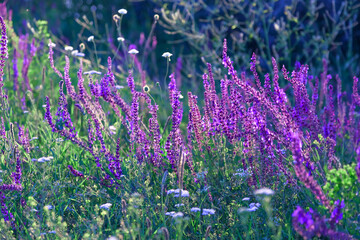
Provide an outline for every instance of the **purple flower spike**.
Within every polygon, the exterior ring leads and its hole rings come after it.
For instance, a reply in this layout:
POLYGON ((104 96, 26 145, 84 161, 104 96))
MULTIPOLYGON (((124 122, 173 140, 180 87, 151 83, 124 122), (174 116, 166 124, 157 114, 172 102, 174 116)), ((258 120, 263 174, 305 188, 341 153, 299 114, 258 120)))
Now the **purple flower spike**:
POLYGON ((6 30, 6 26, 3 18, 1 17, 0 16, 1 33, 0 48, 1 46, 0 55, 0 97, 4 96, 3 95, 2 90, 3 84, 3 80, 5 63, 5 59, 9 58, 8 57, 7 40, 6 30))
POLYGON ((71 173, 76 177, 84 177, 84 174, 79 171, 75 169, 70 165, 68 165, 68 167, 71 173))

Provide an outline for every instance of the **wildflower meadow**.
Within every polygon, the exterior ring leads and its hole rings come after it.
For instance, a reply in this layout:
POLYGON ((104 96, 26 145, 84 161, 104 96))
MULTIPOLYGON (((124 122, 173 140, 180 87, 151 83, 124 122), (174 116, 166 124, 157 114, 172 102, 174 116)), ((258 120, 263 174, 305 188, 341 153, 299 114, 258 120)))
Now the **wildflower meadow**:
POLYGON ((36 7, 37 0, 7 0, 0 4, 0 220, 0 239, 9 239, 238 239, 360 239, 360 30, 357 24, 360 19, 360 4, 356 1, 319 0, 269 1, 228 0, 208 1, 115 1, 111 4, 104 1, 45 1, 36 7), (55 27, 49 24, 58 17, 63 22, 55 27), (38 19, 40 12, 50 15, 49 19, 38 19), (57 3, 64 4, 67 11, 56 9, 57 3))

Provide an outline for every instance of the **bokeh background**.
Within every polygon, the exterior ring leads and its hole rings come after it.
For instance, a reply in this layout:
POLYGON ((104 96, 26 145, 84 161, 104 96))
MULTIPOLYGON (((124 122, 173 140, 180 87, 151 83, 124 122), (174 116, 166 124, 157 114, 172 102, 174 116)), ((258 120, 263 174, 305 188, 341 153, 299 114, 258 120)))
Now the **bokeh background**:
MULTIPOLYGON (((25 34, 29 32, 28 23, 34 25, 35 20, 47 20, 50 33, 64 44, 75 46, 86 40, 92 33, 81 27, 76 19, 84 21, 83 16, 95 24, 104 43, 116 42, 117 34, 115 24, 111 17, 121 8, 129 10, 122 22, 122 32, 129 44, 139 45, 141 38, 149 35, 156 13, 161 17, 155 28, 154 35, 157 41, 157 46, 154 50, 155 62, 163 62, 160 55, 167 50, 173 53, 173 59, 182 66, 181 71, 185 86, 201 80, 201 75, 206 68, 206 61, 213 64, 217 78, 222 78, 221 63, 222 42, 224 38, 228 39, 230 52, 235 65, 239 71, 248 71, 252 51, 258 54, 260 61, 258 71, 270 72, 271 57, 275 57, 280 64, 284 64, 291 70, 297 61, 310 64, 310 72, 316 75, 322 71, 323 59, 328 62, 332 71, 337 73, 343 80, 344 84, 351 83, 351 76, 359 74, 360 30, 360 13, 360 2, 355 0, 305 0, 249 1, 245 0, 177 1, 153 0, 149 1, 95 0, 57 0, 53 1, 33 0, 7 0, 7 8, 12 10, 15 29, 19 33, 25 34)), ((166 66, 155 64, 153 59, 146 61, 144 68, 153 80, 161 79, 166 73, 166 66)), ((107 45, 99 43, 100 57, 105 59, 109 54, 107 45)), ((176 71, 176 63, 170 65, 171 71, 176 71)))

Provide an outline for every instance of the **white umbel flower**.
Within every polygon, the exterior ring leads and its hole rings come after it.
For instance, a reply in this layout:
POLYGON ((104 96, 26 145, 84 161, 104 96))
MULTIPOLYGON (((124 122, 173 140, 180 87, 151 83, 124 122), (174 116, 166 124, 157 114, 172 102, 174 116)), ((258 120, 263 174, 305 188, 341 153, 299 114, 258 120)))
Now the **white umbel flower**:
POLYGON ((127 10, 125 9, 119 9, 118 12, 119 14, 123 15, 127 14, 127 10))
POLYGON ((127 52, 130 54, 135 55, 139 53, 139 51, 135 49, 132 49, 127 52))
POLYGON ((257 190, 253 193, 256 195, 266 195, 271 196, 269 195, 274 195, 275 192, 272 190, 268 188, 262 188, 257 190))
POLYGON ((169 52, 164 52, 162 55, 162 57, 169 58, 173 55, 169 52))
POLYGON ((111 203, 106 203, 101 205, 100 204, 100 209, 104 209, 109 210, 112 205, 111 203))
POLYGON ((65 48, 65 51, 73 51, 73 47, 71 46, 65 46, 64 50, 65 48))
POLYGON ((84 75, 91 75, 96 74, 101 75, 101 72, 93 70, 88 71, 84 72, 84 75))

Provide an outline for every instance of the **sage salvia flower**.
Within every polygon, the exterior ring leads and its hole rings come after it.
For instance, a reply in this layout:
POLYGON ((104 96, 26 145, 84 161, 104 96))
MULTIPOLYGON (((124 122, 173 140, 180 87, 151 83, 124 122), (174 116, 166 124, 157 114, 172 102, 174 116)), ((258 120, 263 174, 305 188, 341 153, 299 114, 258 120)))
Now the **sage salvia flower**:
POLYGON ((77 177, 84 177, 84 174, 79 171, 75 169, 70 165, 68 165, 68 168, 73 175, 77 177))
POLYGON ((61 78, 63 78, 63 76, 61 72, 55 67, 54 62, 54 58, 53 53, 54 55, 53 49, 56 45, 53 43, 52 42, 50 38, 49 40, 49 45, 48 43, 49 49, 49 57, 48 57, 49 59, 51 68, 52 68, 57 75, 61 78))
POLYGON ((292 215, 292 221, 294 229, 305 239, 311 239, 316 236, 321 237, 332 239, 354 239, 350 235, 341 232, 337 232, 333 229, 328 227, 326 224, 325 218, 321 216, 312 209, 310 208, 308 212, 305 212, 299 205, 292 215))
POLYGON ((0 17, 1 32, 0 49, 0 97, 1 99, 3 95, 2 91, 3 83, 4 70, 5 64, 5 59, 9 58, 8 57, 7 40, 6 29, 7 31, 6 26, 3 17, 0 17))

